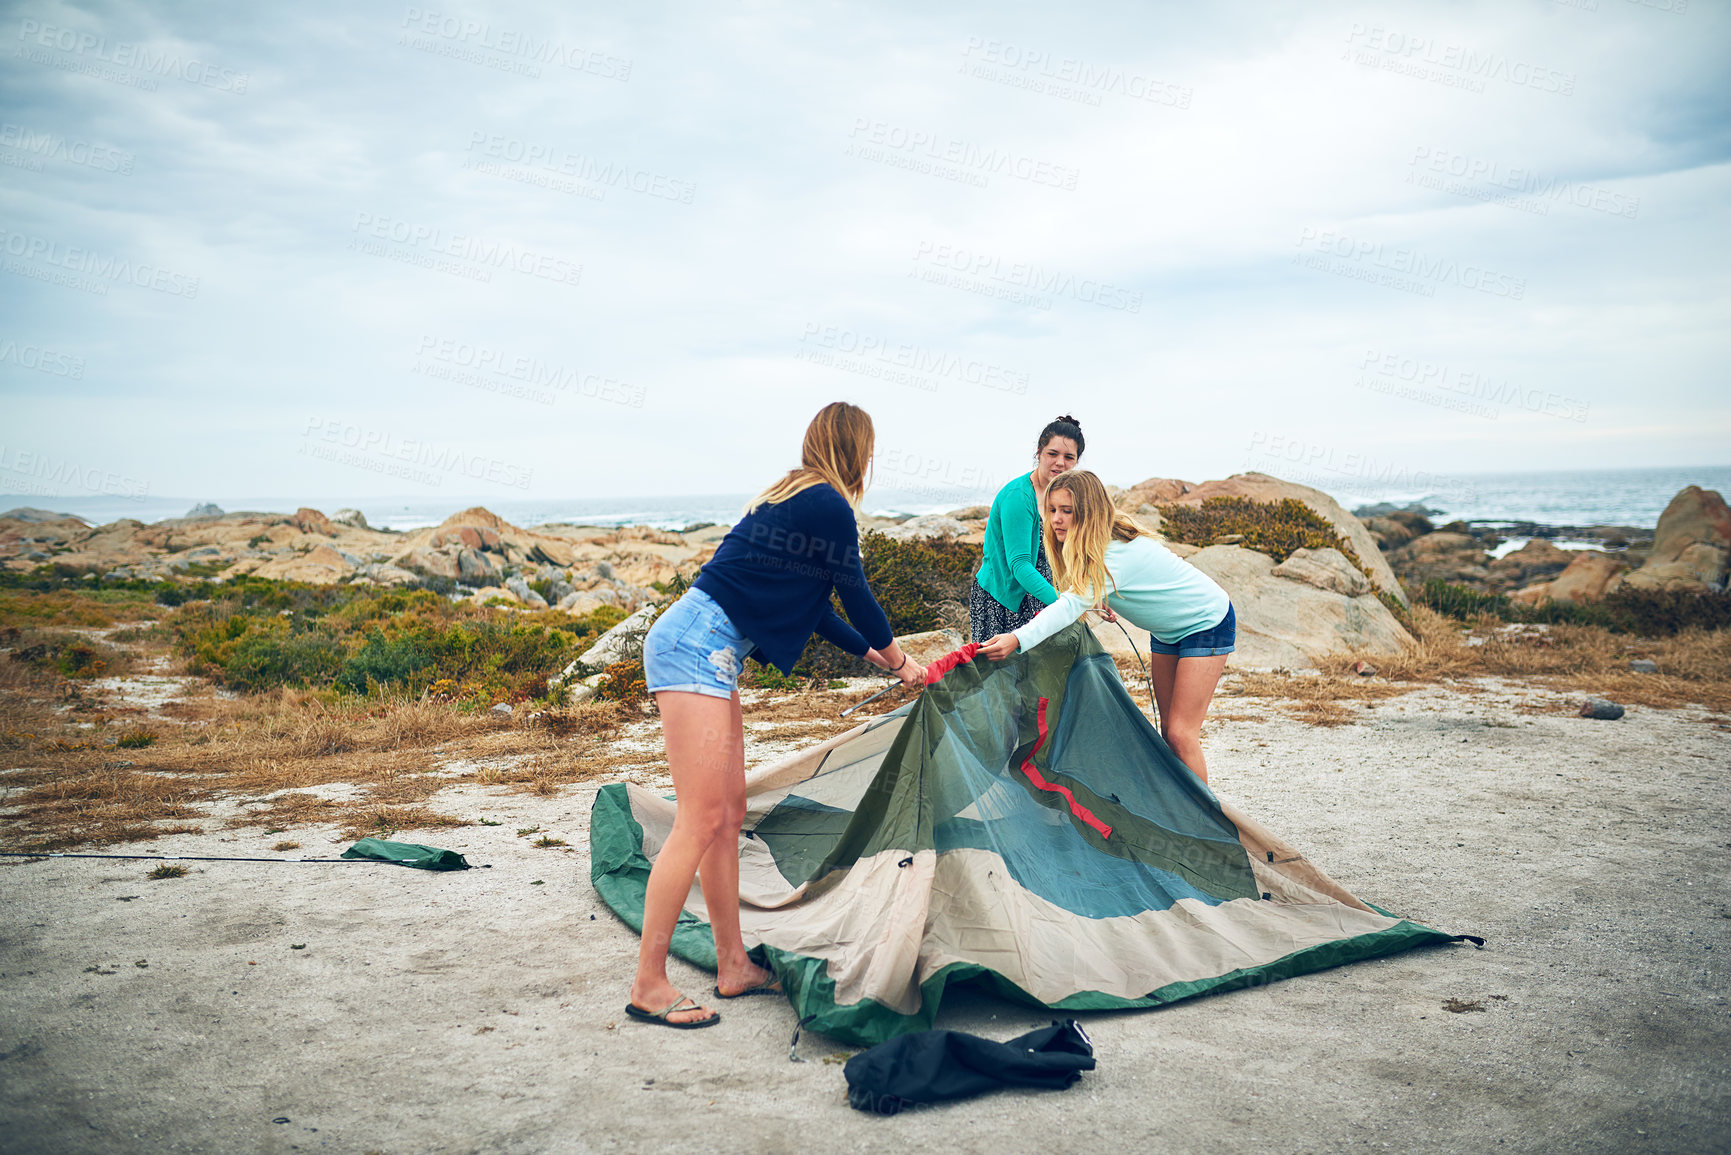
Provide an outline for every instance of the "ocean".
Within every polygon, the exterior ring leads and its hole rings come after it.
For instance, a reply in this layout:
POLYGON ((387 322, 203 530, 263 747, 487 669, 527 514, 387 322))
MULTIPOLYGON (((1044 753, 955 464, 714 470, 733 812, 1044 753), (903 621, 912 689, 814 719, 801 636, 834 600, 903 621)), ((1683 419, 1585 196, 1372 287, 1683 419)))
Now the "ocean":
MULTIPOLYGON (((1470 474, 1447 477, 1434 489, 1374 489, 1357 478, 1335 490, 1325 477, 1306 477, 1305 482, 1330 493, 1349 510, 1387 500, 1399 505, 1420 502, 1437 511, 1432 521, 1530 522, 1554 526, 1624 525, 1651 528, 1676 492, 1689 484, 1731 493, 1731 465, 1642 469, 1470 474)), ((351 503, 280 497, 214 498, 222 509, 291 512, 309 504, 329 514, 348 505, 361 510, 372 526, 407 530, 435 524, 467 507, 482 505, 512 523, 527 526, 555 522, 595 525, 641 524, 676 530, 702 523, 730 524, 738 518, 749 494, 714 494, 615 498, 526 498, 495 495, 363 499, 351 503)), ((0 476, 0 506, 31 506, 73 514, 95 525, 129 517, 146 522, 185 516, 193 506, 211 498, 91 495, 49 496, 10 490, 0 476)), ((991 492, 873 490, 868 492, 862 508, 875 515, 940 513, 990 501, 991 492)))

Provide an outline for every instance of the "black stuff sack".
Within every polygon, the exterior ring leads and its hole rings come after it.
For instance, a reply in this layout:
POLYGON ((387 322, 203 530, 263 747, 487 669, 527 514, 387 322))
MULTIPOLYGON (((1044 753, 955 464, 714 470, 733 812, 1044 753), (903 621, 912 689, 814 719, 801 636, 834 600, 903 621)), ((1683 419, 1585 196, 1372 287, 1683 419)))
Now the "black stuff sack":
POLYGON ((1056 1090, 1070 1087, 1084 1071, 1096 1068, 1091 1041, 1076 1020, 1064 1020, 1002 1043, 959 1031, 934 1030, 898 1036, 852 1057, 844 1067, 852 1108, 890 1116, 912 1105, 967 1098, 1002 1087, 1019 1086, 1056 1090))

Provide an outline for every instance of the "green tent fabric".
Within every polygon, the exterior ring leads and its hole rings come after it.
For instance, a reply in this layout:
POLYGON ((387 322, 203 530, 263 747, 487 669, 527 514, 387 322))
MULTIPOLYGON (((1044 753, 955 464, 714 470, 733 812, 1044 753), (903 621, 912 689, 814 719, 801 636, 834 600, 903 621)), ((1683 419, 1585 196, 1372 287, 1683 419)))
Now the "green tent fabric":
POLYGON ((461 853, 429 846, 381 840, 369 837, 361 840, 343 852, 340 857, 346 859, 365 859, 397 864, 419 869, 438 871, 463 870, 472 868, 461 853))
MULTIPOLYGON (((774 970, 808 1028, 864 1045, 933 1025, 947 986, 969 982, 1009 999, 1062 1011, 1153 1007, 1205 993, 1250 986, 1454 937, 1366 905, 1306 860, 1300 852, 1217 796, 1176 758, 1128 694, 1109 655, 1079 622, 1030 652, 996 664, 983 659, 956 666, 911 704, 747 776, 748 812, 739 845, 742 928, 748 945, 774 970)), ((591 821, 592 881, 605 903, 638 931, 650 864, 671 830, 676 803, 635 785, 611 784, 598 792, 591 821)), ((695 884, 671 940, 672 953, 702 967, 716 966, 701 890, 695 884)))

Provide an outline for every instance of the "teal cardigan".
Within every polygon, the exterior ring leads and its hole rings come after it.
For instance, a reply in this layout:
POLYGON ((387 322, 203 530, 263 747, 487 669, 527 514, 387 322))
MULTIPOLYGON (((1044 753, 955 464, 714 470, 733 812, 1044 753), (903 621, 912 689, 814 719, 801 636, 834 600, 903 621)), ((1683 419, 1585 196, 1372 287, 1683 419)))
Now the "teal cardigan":
POLYGON ((1029 475, 1024 473, 1005 485, 993 500, 986 528, 981 567, 975 576, 979 586, 1011 612, 1019 609, 1025 596, 1031 594, 1047 606, 1058 600, 1056 589, 1037 571, 1035 560, 1040 550, 1043 529, 1038 500, 1029 475))

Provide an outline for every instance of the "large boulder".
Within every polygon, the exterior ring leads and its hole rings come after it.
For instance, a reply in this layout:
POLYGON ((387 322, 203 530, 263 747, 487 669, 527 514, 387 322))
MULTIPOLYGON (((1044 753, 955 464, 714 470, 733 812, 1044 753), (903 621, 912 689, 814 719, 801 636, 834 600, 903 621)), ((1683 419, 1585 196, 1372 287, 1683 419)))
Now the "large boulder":
POLYGON ((1483 584, 1488 575, 1488 554, 1476 539, 1465 533, 1438 531, 1418 538, 1390 553, 1387 561, 1404 580, 1419 586, 1430 579, 1477 587, 1483 584))
POLYGON ((456 553, 417 546, 392 559, 394 565, 429 576, 456 580, 459 575, 458 559, 456 553))
MULTIPOLYGON (((1187 559, 1218 582, 1232 598, 1237 617, 1238 640, 1232 664, 1265 667, 1310 667, 1327 656, 1353 651, 1397 655, 1412 639, 1380 599, 1368 590, 1355 596, 1276 574, 1276 563, 1267 555, 1238 546, 1224 545, 1201 548, 1187 559)), ((1305 567, 1358 573, 1337 551, 1312 551, 1305 567), (1336 553, 1340 563, 1315 558, 1319 553, 1336 553)))
POLYGON ((1597 550, 1572 551, 1570 563, 1555 579, 1530 585, 1509 595, 1518 604, 1535 605, 1548 601, 1569 602, 1597 601, 1615 590, 1625 579, 1628 567, 1623 561, 1597 550))
POLYGON ((1413 530, 1402 524, 1386 517, 1371 517, 1363 519, 1366 527, 1377 541, 1380 548, 1387 552, 1405 544, 1417 536, 1413 530))
POLYGON ((342 554, 328 545, 321 544, 306 552, 273 559, 252 571, 255 576, 277 580, 306 582, 312 584, 336 584, 353 575, 354 567, 342 554))
POLYGON ((1725 585, 1728 561, 1731 557, 1731 510, 1718 492, 1691 485, 1679 492, 1666 507, 1659 520, 1652 550, 1643 566, 1626 577, 1627 586, 1637 589, 1674 589, 1704 591, 1723 589, 1725 585))
POLYGON ((561 598, 557 604, 559 610, 577 616, 585 616, 596 611, 605 606, 615 604, 615 599, 603 598, 599 592, 583 591, 574 591, 561 598))
POLYGON ((1598 550, 1580 550, 1569 564, 1550 584, 1550 596, 1557 601, 1596 601, 1615 591, 1626 578, 1629 568, 1626 562, 1598 550))
POLYGON ((660 606, 646 606, 627 617, 598 638, 595 643, 578 658, 575 664, 597 672, 614 663, 641 656, 644 636, 660 610, 660 606))
POLYGON ((471 548, 464 548, 457 555, 457 580, 468 585, 482 586, 499 585, 503 579, 500 572, 487 555, 471 548))
MULTIPOLYGON (((1296 498, 1325 520, 1346 540, 1365 567, 1374 586, 1393 595, 1405 606, 1407 599, 1395 571, 1384 557, 1374 537, 1362 522, 1322 491, 1257 472, 1249 472, 1191 487, 1168 501, 1175 504, 1198 505, 1215 496, 1243 497, 1260 502, 1275 502, 1289 498, 1296 498)), ((1140 491, 1157 493, 1162 491, 1157 483, 1167 479, 1153 479, 1132 488, 1118 505, 1134 513, 1139 506, 1126 506, 1125 502, 1139 499, 1134 496, 1140 491)), ((1173 481, 1172 485, 1188 484, 1173 481)))
POLYGON ((879 531, 885 537, 890 539, 923 541, 956 538, 969 532, 969 527, 953 517, 942 514, 930 514, 913 518, 899 525, 879 531))
POLYGON ((640 657, 643 649, 643 639, 662 607, 651 605, 642 608, 617 624, 605 633, 585 652, 548 680, 548 690, 553 690, 563 685, 575 687, 585 679, 601 673, 611 664, 640 657))
POLYGON ((1193 491, 1197 487, 1187 481, 1171 478, 1149 478, 1124 491, 1117 499, 1116 505, 1127 513, 1136 514, 1143 504, 1155 506, 1173 502, 1193 491))
POLYGON ((1342 552, 1331 548, 1313 550, 1301 547, 1271 571, 1274 576, 1303 582, 1320 589, 1352 597, 1358 597, 1372 592, 1371 582, 1342 552))
POLYGON ((520 576, 515 576, 505 581, 505 587, 511 591, 518 600, 533 608, 540 609, 548 608, 548 603, 544 597, 530 586, 525 579, 520 576))
POLYGON ((337 536, 330 520, 321 511, 302 506, 289 521, 303 533, 327 536, 337 536))
POLYGON ((1518 589, 1560 574, 1575 560, 1576 551, 1564 550, 1541 538, 1532 538, 1520 548, 1492 561, 1486 566, 1488 587, 1495 591, 1518 589))

